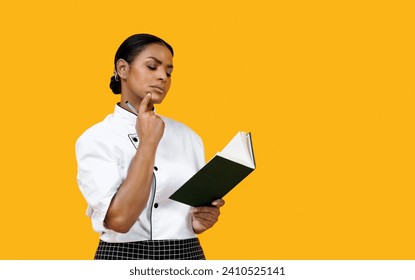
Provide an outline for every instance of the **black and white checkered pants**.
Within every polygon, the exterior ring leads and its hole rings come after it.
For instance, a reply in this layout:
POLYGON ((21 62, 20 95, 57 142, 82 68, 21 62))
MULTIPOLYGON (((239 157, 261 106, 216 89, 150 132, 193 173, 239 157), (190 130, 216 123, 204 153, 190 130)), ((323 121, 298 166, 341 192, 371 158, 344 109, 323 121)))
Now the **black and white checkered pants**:
POLYGON ((204 260, 205 258, 204 253, 198 238, 190 238, 192 239, 176 240, 152 240, 131 242, 119 243, 110 243, 100 240, 95 256, 94 260, 204 260))

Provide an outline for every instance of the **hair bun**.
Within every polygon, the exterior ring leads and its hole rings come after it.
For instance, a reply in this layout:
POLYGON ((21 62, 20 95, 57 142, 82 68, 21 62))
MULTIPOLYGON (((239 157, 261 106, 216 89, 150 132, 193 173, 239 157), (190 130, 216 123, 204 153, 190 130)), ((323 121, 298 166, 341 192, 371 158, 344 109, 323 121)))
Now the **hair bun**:
POLYGON ((120 94, 121 92, 121 82, 116 80, 115 81, 115 76, 112 76, 111 78, 110 85, 109 85, 111 89, 114 94, 120 94))

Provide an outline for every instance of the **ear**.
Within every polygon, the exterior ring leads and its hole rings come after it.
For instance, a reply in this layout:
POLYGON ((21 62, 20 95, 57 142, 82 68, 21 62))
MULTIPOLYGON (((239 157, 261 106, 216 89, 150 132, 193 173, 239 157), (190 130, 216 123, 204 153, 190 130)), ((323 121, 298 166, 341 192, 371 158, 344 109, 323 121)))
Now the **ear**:
POLYGON ((123 79, 126 79, 129 70, 129 66, 128 62, 123 59, 119 59, 116 64, 116 69, 118 73, 118 76, 123 79))

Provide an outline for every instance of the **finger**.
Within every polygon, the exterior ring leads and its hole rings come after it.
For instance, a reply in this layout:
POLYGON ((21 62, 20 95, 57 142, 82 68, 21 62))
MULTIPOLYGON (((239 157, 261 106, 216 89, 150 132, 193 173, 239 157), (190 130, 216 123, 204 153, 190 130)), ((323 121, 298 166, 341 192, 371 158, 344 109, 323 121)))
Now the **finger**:
POLYGON ((191 210, 192 214, 196 216, 200 216, 204 215, 205 216, 209 215, 213 216, 217 216, 221 213, 220 212, 219 208, 207 206, 208 207, 200 207, 194 208, 191 210))
POLYGON ((147 93, 147 95, 142 99, 139 109, 139 114, 141 114, 148 111, 148 105, 151 99, 151 93, 147 93))
POLYGON ((208 222, 216 222, 218 219, 219 215, 218 212, 215 216, 213 213, 194 213, 193 216, 194 219, 196 219, 201 222, 205 221, 208 222))
POLYGON ((222 199, 218 199, 212 202, 213 207, 214 206, 218 208, 219 208, 225 205, 225 201, 222 199))

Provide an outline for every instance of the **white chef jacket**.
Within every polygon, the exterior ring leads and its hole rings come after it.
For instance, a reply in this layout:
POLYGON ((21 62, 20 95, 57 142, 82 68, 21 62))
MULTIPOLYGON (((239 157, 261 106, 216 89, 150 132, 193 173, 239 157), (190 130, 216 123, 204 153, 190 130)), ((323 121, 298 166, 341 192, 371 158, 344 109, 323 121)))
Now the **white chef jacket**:
POLYGON ((76 143, 76 154, 78 165, 77 181, 80 189, 88 204, 87 215, 91 218, 93 229, 100 234, 100 239, 107 242, 126 242, 146 240, 179 239, 194 238, 195 234, 192 227, 190 212, 190 207, 169 199, 170 195, 176 190, 204 165, 205 161, 203 144, 201 138, 189 128, 183 124, 168 118, 162 117, 165 124, 165 130, 157 149, 150 195, 146 206, 133 226, 127 233, 119 233, 105 227, 104 220, 111 201, 127 175, 131 161, 136 152, 139 141, 135 127, 137 116, 116 104, 114 113, 109 115, 101 122, 87 129, 78 139, 76 143))

